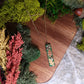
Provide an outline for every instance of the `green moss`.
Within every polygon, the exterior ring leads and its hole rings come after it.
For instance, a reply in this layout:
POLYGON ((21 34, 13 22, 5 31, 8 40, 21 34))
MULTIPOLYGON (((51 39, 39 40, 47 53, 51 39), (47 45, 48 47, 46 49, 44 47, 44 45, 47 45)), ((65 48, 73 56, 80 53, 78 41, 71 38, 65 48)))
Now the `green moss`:
POLYGON ((31 43, 30 31, 27 27, 23 27, 20 23, 17 28, 17 30, 21 33, 24 43, 22 47, 23 47, 23 52, 22 50, 23 55, 22 58, 26 60, 28 61, 26 62, 31 62, 37 59, 38 57, 39 59, 40 53, 39 49, 34 45, 32 44, 31 43))
POLYGON ((23 26, 20 24, 18 24, 17 28, 17 32, 18 30, 21 34, 22 38, 24 42, 23 47, 22 45, 23 49, 22 54, 23 52, 22 60, 20 66, 20 70, 21 72, 18 81, 17 79, 17 84, 37 84, 35 79, 36 77, 34 73, 29 71, 29 66, 30 62, 34 61, 34 60, 38 59, 39 55, 40 57, 40 52, 38 48, 34 45, 31 44, 30 30, 28 27, 24 26, 23 26))
POLYGON ((19 79, 17 80, 17 84, 37 84, 35 79, 36 77, 33 72, 29 72, 27 68, 26 70, 25 70, 23 75, 20 75, 19 79))
POLYGON ((84 1, 82 0, 62 0, 62 2, 66 4, 66 5, 71 7, 72 9, 79 8, 83 8, 84 6, 84 1))
POLYGON ((29 63, 25 61, 27 60, 22 59, 20 66, 20 72, 21 70, 19 77, 17 81, 17 84, 37 84, 35 79, 36 77, 34 73, 29 71, 29 63))
POLYGON ((41 7, 40 9, 40 2, 39 4, 38 0, 5 0, 4 4, 0 9, 0 28, 6 25, 5 24, 5 23, 10 22, 16 22, 20 23, 18 22, 24 23, 30 21, 31 19, 35 21, 36 19, 42 15, 43 15, 44 11, 41 7))
POLYGON ((78 16, 75 15, 74 18, 74 20, 76 24, 76 26, 80 26, 78 27, 82 28, 82 23, 83 19, 78 17, 78 16))
POLYGON ((82 28, 84 31, 84 18, 82 21, 82 28))
POLYGON ((47 8, 46 9, 47 9, 46 12, 48 16, 50 19, 50 20, 55 21, 58 17, 62 17, 63 15, 68 14, 72 12, 70 8, 67 6, 65 6, 61 0, 47 0, 47 6, 46 4, 46 0, 39 0, 39 1, 41 5, 41 7, 45 9, 45 8, 45 4, 47 8))
POLYGON ((78 49, 84 51, 84 36, 81 42, 82 43, 78 43, 77 46, 78 49))

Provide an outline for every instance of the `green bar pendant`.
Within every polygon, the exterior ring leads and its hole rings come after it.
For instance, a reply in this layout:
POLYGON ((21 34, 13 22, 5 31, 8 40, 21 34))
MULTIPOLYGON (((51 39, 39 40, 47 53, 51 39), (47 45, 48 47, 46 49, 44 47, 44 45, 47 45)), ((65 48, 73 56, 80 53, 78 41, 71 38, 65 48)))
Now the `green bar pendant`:
POLYGON ((55 66, 55 63, 53 57, 52 48, 50 44, 51 43, 46 43, 46 46, 45 44, 47 54, 49 65, 50 67, 55 66))

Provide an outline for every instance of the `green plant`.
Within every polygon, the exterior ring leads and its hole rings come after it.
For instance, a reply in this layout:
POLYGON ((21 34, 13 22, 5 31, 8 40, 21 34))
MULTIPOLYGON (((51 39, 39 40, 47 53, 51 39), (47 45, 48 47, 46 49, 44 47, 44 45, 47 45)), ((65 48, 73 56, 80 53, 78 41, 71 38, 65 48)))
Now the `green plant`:
POLYGON ((66 5, 71 7, 72 9, 79 8, 83 8, 84 6, 84 0, 62 0, 62 2, 66 4, 66 5))
POLYGON ((84 19, 83 17, 82 24, 82 28, 84 31, 84 19))
POLYGON ((30 21, 31 19, 35 21, 36 19, 42 15, 43 15, 44 11, 41 7, 40 9, 40 2, 39 4, 38 0, 5 0, 4 4, 0 9, 0 28, 6 25, 5 24, 5 23, 10 22, 15 22, 20 23, 18 22, 24 23, 30 21))
POLYGON ((84 38, 83 36, 81 43, 78 43, 77 46, 78 49, 84 51, 84 38))
MULTIPOLYGON (((37 84, 35 79, 36 77, 32 71, 31 73, 28 69, 28 65, 26 68, 24 65, 23 69, 24 68, 23 74, 21 74, 20 75, 18 81, 17 79, 17 84, 37 84)), ((20 72, 22 73, 22 71, 20 72)))
POLYGON ((29 69, 29 64, 30 62, 35 60, 40 56, 40 52, 38 48, 35 46, 31 44, 30 32, 29 28, 25 27, 27 26, 21 26, 23 25, 19 24, 17 26, 17 31, 19 31, 20 32, 23 39, 24 43, 22 47, 23 47, 23 49, 22 54, 23 52, 22 60, 20 66, 20 70, 21 72, 18 81, 17 79, 17 84, 37 84, 35 78, 37 77, 33 74, 35 73, 30 72, 29 69))
POLYGON ((17 84, 37 84, 35 79, 36 77, 34 73, 29 71, 29 64, 27 60, 26 62, 26 60, 22 58, 22 60, 20 66, 20 70, 21 72, 17 81, 17 84))
POLYGON ((76 26, 80 26, 78 27, 82 28, 82 23, 83 19, 78 17, 77 15, 74 15, 74 20, 76 24, 76 26))
POLYGON ((64 15, 67 14, 71 13, 71 9, 67 6, 65 6, 63 2, 60 0, 47 0, 47 3, 46 2, 46 0, 39 0, 40 3, 42 8, 46 8, 46 14, 47 12, 48 17, 53 21, 54 21, 59 17, 64 15), (44 6, 46 5, 46 7, 44 6))
POLYGON ((20 70, 21 72, 17 81, 17 84, 37 84, 35 79, 36 77, 34 73, 29 71, 29 64, 27 60, 26 62, 26 60, 22 58, 22 60, 20 66, 20 70))
POLYGON ((22 47, 23 47, 23 52, 22 50, 23 56, 21 57, 27 61, 27 62, 31 62, 37 59, 38 57, 39 59, 40 53, 39 49, 35 46, 36 45, 31 44, 30 31, 27 27, 25 27, 20 24, 19 24, 17 28, 17 32, 18 30, 20 32, 23 39, 24 43, 22 47))

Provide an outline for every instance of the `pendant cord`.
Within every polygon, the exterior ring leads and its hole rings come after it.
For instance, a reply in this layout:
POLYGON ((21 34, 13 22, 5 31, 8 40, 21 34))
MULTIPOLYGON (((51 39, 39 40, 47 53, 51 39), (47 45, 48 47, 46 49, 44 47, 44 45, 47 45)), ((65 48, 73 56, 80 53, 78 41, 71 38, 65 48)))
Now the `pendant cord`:
MULTIPOLYGON (((45 8, 44 17, 44 22, 45 34, 45 38, 46 38, 45 42, 47 43, 47 31, 46 20, 46 16, 47 4, 47 0, 46 0, 45 4, 45 8)), ((40 33, 33 20, 32 19, 30 14, 28 13, 31 19, 33 25, 36 31, 37 31, 39 35, 40 37, 40 33)))
POLYGON ((31 19, 33 25, 35 29, 38 33, 40 36, 40 33, 33 20, 31 19))
POLYGON ((31 16, 28 11, 27 12, 29 15, 33 25, 35 29, 39 35, 40 37, 40 33, 34 22, 31 17, 31 16))
POLYGON ((46 0, 45 4, 45 8, 44 19, 44 23, 45 27, 43 28, 45 28, 45 32, 46 42, 47 44, 47 31, 46 20, 46 16, 47 4, 47 0, 46 0))

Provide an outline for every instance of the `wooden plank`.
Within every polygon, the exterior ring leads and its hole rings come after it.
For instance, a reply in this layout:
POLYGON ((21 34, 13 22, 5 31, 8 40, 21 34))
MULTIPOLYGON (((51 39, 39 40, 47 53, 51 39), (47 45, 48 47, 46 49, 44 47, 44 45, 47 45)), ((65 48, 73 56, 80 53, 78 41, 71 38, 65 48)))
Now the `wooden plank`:
POLYGON ((36 79, 38 83, 40 83, 47 82, 53 75, 56 69, 63 57, 65 53, 73 38, 77 30, 75 24, 74 22, 73 24, 72 18, 73 20, 73 16, 67 15, 63 17, 58 19, 54 24, 50 22, 51 21, 47 18, 46 17, 47 33, 47 40, 50 44, 51 43, 53 54, 55 62, 55 66, 53 67, 49 67, 47 56, 45 48, 46 38, 45 34, 44 19, 42 17, 37 19, 35 22, 35 24, 39 31, 39 33, 37 32, 32 23, 32 22, 27 23, 28 26, 30 27, 31 31, 32 42, 39 47, 41 54, 40 58, 35 61, 30 63, 30 69, 32 72, 33 70, 36 75, 37 75, 37 79, 36 79))

